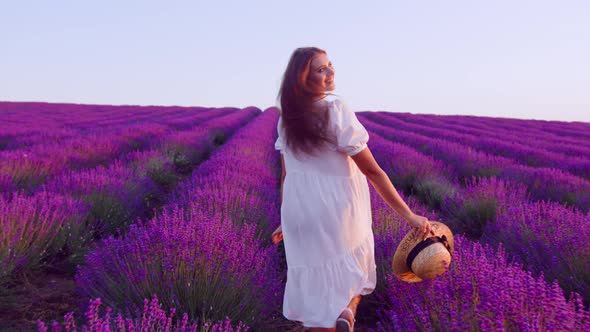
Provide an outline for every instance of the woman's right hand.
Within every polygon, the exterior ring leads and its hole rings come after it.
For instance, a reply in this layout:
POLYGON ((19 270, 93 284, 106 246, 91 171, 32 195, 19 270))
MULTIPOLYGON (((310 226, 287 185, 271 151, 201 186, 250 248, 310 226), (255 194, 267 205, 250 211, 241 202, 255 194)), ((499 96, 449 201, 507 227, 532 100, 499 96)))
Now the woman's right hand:
POLYGON ((418 228, 423 235, 424 239, 428 237, 429 233, 430 234, 434 235, 434 233, 432 230, 431 225, 427 218, 419 215, 413 214, 405 221, 407 221, 409 225, 415 228, 418 228))
POLYGON ((277 244, 282 240, 283 240, 282 228, 281 224, 272 234, 271 237, 273 244, 277 244))

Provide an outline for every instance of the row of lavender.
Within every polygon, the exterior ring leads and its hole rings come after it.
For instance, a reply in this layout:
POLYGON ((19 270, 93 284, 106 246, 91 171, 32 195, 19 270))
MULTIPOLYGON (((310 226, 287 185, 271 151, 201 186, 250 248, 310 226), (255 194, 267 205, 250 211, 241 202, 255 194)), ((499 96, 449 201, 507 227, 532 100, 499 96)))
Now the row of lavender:
POLYGON ((435 120, 429 119, 425 116, 409 116, 405 114, 383 113, 373 113, 368 115, 377 121, 388 120, 390 125, 403 130, 417 132, 427 137, 440 138, 450 141, 459 142, 472 148, 486 153, 510 158, 519 163, 535 167, 545 167, 556 168, 590 180, 590 145, 584 147, 579 143, 569 145, 563 142, 545 141, 536 136, 523 139, 527 133, 523 128, 516 136, 513 132, 503 132, 491 126, 488 130, 480 130, 467 129, 470 125, 469 121, 463 124, 464 132, 457 132, 456 125, 448 127, 444 120, 435 120), (564 150, 568 150, 569 154, 563 153, 564 150))
MULTIPOLYGON (((427 117, 442 118, 451 123, 474 123, 469 126, 489 126, 493 128, 506 130, 510 132, 526 132, 527 134, 533 134, 543 140, 559 140, 563 138, 564 142, 579 141, 587 145, 587 141, 590 137, 588 133, 590 130, 590 124, 586 122, 572 122, 540 120, 531 120, 511 118, 501 118, 491 117, 448 115, 438 116, 440 115, 427 115, 427 117)), ((416 116, 409 113, 402 114, 413 117, 416 116)))
POLYGON ((7 139, 11 141, 15 139, 19 141, 28 136, 41 134, 59 138, 61 129, 64 133, 75 132, 77 136, 99 129, 108 132, 140 124, 158 123, 163 124, 184 124, 175 120, 183 118, 190 121, 191 116, 200 114, 213 109, 201 107, 157 106, 124 106, 50 103, 28 102, 0 102, 0 110, 3 114, 4 126, 0 130, 1 141, 7 139))
POLYGON ((372 122, 364 121, 366 128, 371 131, 371 147, 375 149, 374 154, 381 166, 388 172, 392 181, 397 188, 412 195, 432 209, 436 210, 453 231, 494 246, 503 245, 509 256, 515 258, 529 270, 533 271, 536 275, 543 273, 548 280, 558 280, 567 293, 574 291, 581 294, 586 301, 590 301, 590 253, 588 240, 590 236, 590 213, 585 214, 574 208, 569 208, 554 202, 542 201, 531 201, 526 193, 526 187, 521 183, 495 178, 470 178, 462 185, 455 176, 453 166, 431 156, 425 155, 406 145, 384 139, 376 132, 383 129, 372 122))
MULTIPOLYGON (((131 226, 129 232, 118 238, 110 237, 101 241, 87 255, 86 264, 79 267, 75 280, 84 299, 99 297, 100 301, 116 311, 118 319, 99 315, 96 311, 96 303, 92 301, 88 311, 95 314, 85 322, 89 325, 106 325, 117 331, 133 325, 169 326, 172 330, 180 330, 190 321, 201 328, 204 322, 228 317, 245 323, 255 329, 282 329, 286 323, 280 319, 281 283, 282 274, 279 270, 279 259, 276 249, 270 246, 269 235, 279 225, 278 202, 278 173, 280 163, 271 143, 276 137, 277 112, 270 109, 236 132, 229 142, 220 148, 169 195, 162 213, 144 222, 139 222, 131 226), (161 317, 132 319, 145 311, 144 300, 153 296, 157 299, 147 311, 159 311, 161 317), (161 307, 172 310, 168 316, 161 307), (175 312, 185 312, 182 319, 175 312)), ((228 324, 222 331, 234 331, 228 324)))
MULTIPOLYGON (((501 138, 504 143, 515 142, 518 146, 522 145, 535 148, 572 156, 590 156, 590 141, 577 135, 571 136, 564 136, 552 133, 548 131, 535 128, 535 124, 543 121, 535 120, 522 120, 522 125, 513 125, 509 123, 514 119, 502 119, 467 116, 447 116, 401 113, 391 113, 389 115, 399 120, 409 123, 438 128, 442 128, 454 131, 456 133, 478 136, 481 138, 487 138, 494 137, 501 138)), ((572 124, 560 124, 563 128, 572 124)))
POLYGON ((395 123, 388 116, 375 113, 364 113, 359 115, 362 122, 371 127, 373 131, 388 139, 405 144, 448 164, 453 176, 464 182, 474 177, 490 177, 494 176, 515 183, 522 183, 526 185, 528 194, 535 200, 550 200, 562 203, 569 206, 573 206, 586 212, 590 210, 590 181, 584 179, 555 168, 535 167, 523 165, 512 159, 487 153, 473 149, 469 146, 444 139, 427 137, 413 131, 397 128, 395 123))
MULTIPOLYGON (((55 144, 70 145, 82 140, 97 140, 101 136, 129 136, 129 139, 138 139, 143 131, 149 135, 151 130, 168 131, 187 129, 196 125, 208 118, 229 113, 239 109, 233 108, 210 108, 212 109, 192 110, 181 113, 158 116, 158 114, 152 114, 151 118, 139 121, 131 114, 125 116, 121 123, 114 124, 97 122, 92 124, 84 124, 86 120, 78 117, 69 127, 63 126, 56 128, 50 126, 38 128, 36 123, 33 128, 14 126, 3 129, 4 135, 8 135, 5 131, 12 129, 25 130, 24 134, 10 136, 10 140, 5 138, 2 150, 19 150, 31 152, 39 144, 45 144, 49 141, 55 144)), ((101 143, 100 139, 97 143, 101 143)))
POLYGON ((44 141, 34 144, 19 144, 26 139, 16 141, 15 145, 27 145, 15 150, 0 151, 0 188, 14 187, 30 191, 52 177, 71 169, 81 169, 94 167, 98 165, 105 165, 127 153, 139 150, 147 150, 154 147, 164 145, 172 137, 177 136, 184 132, 190 133, 204 123, 214 118, 233 113, 237 109, 213 109, 192 115, 191 121, 187 121, 188 127, 180 128, 154 124, 139 125, 119 129, 110 133, 106 133, 99 127, 93 129, 91 134, 79 135, 66 139, 48 138, 41 135, 44 141))
POLYGON ((142 150, 158 149, 168 152, 176 152, 175 149, 183 143, 178 140, 185 140, 191 136, 200 135, 203 125, 214 128, 215 124, 208 125, 213 119, 226 115, 230 116, 238 109, 213 109, 194 115, 189 128, 185 130, 176 130, 158 125, 136 128, 130 127, 115 134, 106 135, 98 129, 93 130, 94 134, 90 137, 77 137, 64 141, 40 143, 30 148, 0 152, 0 188, 4 193, 16 189, 25 189, 30 192, 47 180, 68 171, 92 168, 99 165, 106 166, 115 160, 142 150))
POLYGON ((182 177, 193 169, 238 128, 260 113, 260 109, 248 108, 214 118, 190 130, 178 132, 153 140, 161 142, 144 151, 135 150, 120 156, 105 167, 101 165, 94 168, 79 170, 66 169, 37 188, 29 195, 21 190, 5 190, 0 197, 0 223, 3 227, 0 233, 0 263, 3 267, 0 274, 0 285, 10 282, 19 273, 35 270, 41 265, 60 257, 66 257, 72 263, 81 262, 88 246, 95 240, 127 228, 135 219, 147 216, 153 208, 159 206, 166 192, 170 191, 182 177))
POLYGON ((88 105, 45 103, 22 103, 0 102, 0 111, 3 115, 3 126, 0 130, 0 150, 31 149, 34 145, 51 141, 57 143, 72 139, 79 139, 83 137, 118 133, 123 136, 127 132, 146 130, 142 127, 159 127, 163 130, 170 129, 185 129, 198 124, 207 112, 217 112, 237 110, 236 108, 219 108, 186 107, 132 106, 88 105))
MULTIPOLYGON (((463 145, 477 151, 492 155, 500 156, 511 159, 516 163, 536 167, 544 167, 562 170, 586 179, 590 179, 590 146, 577 156, 568 155, 561 152, 549 151, 540 139, 532 138, 520 143, 510 138, 508 134, 504 134, 492 129, 486 132, 482 130, 472 133, 458 133, 455 128, 446 128, 443 121, 435 121, 424 119, 415 119, 420 123, 413 123, 406 120, 409 116, 381 113, 365 113, 368 118, 380 123, 385 123, 389 126, 405 132, 413 132, 428 138, 442 139, 451 142, 459 142, 463 145)), ((581 145, 573 145, 575 149, 579 150, 581 145)), ((562 144, 562 149, 567 148, 567 144, 562 144)), ((524 135, 527 131, 523 131, 519 134, 524 135)), ((470 126, 466 122, 465 127, 470 126)))
MULTIPOLYGON (((554 121, 538 120, 534 121, 518 119, 503 119, 503 123, 510 128, 517 130, 521 130, 524 128, 529 128, 536 130, 540 133, 547 133, 555 135, 559 137, 574 137, 587 140, 590 139, 590 124, 586 122, 570 122, 554 121)), ((481 117, 478 119, 484 122, 496 122, 495 118, 481 117)))

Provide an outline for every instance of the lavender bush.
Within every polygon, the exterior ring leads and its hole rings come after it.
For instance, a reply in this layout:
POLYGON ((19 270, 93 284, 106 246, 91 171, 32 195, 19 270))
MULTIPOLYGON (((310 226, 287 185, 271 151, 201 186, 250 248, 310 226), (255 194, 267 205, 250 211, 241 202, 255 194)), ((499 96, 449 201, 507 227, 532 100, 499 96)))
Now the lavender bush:
POLYGON ((88 212, 81 202, 66 196, 43 191, 29 197, 22 192, 15 192, 10 198, 0 194, 0 285, 8 281, 18 273, 37 269, 45 260, 58 254, 75 251, 80 244, 80 238, 84 236, 82 222, 88 212))
POLYGON ((144 178, 148 177, 166 191, 173 189, 177 183, 182 177, 178 173, 173 160, 158 150, 149 150, 147 151, 137 151, 127 154, 125 162, 137 173, 140 178, 144 178))
POLYGON ((472 239, 479 239, 483 234, 487 224, 495 222, 498 214, 506 210, 509 205, 527 200, 526 187, 520 183, 514 183, 493 177, 489 178, 476 178, 474 177, 466 182, 466 186, 446 199, 440 210, 445 217, 454 232, 462 233, 472 239))
POLYGON ((541 201, 537 202, 529 202, 521 200, 513 200, 498 215, 495 221, 487 225, 482 241, 493 244, 501 243, 514 258, 536 274, 543 273, 548 280, 557 279, 564 290, 568 293, 574 291, 581 294, 590 305, 590 248, 588 244, 590 237, 590 214, 585 214, 578 210, 564 207, 554 202, 541 201))
POLYGON ((274 252, 256 245, 254 226, 246 224, 236 228, 229 219, 218 215, 205 215, 192 208, 187 211, 177 208, 171 210, 164 208, 162 215, 150 220, 146 225, 134 224, 125 236, 118 238, 110 237, 100 242, 86 257, 86 264, 80 267, 75 278, 81 293, 88 297, 101 296, 104 303, 121 310, 127 309, 130 316, 140 313, 143 299, 155 293, 164 306, 178 308, 186 311, 191 319, 223 319, 226 315, 240 320, 253 322, 259 313, 269 309, 263 295, 271 291, 276 272, 273 272, 274 252))
MULTIPOLYGON (((426 156, 407 146, 386 140, 376 133, 371 132, 371 137, 369 142, 369 146, 376 160, 379 164, 389 176, 392 183, 400 190, 408 194, 416 196, 423 201, 430 207, 436 209, 451 195, 458 190, 458 185, 447 179, 452 178, 452 171, 442 162, 431 157, 426 156)), ((368 124, 367 129, 371 130, 372 126, 368 124)))
POLYGON ((563 204, 566 206, 572 206, 586 212, 590 211, 590 181, 569 174, 558 169, 540 168, 534 168, 522 165, 513 165, 502 170, 500 177, 511 180, 513 182, 519 182, 527 184, 527 190, 533 200, 545 200, 549 199, 563 204))
POLYGON ((85 229, 93 238, 97 238, 116 233, 118 229, 124 230, 139 216, 143 215, 146 211, 144 203, 144 198, 148 193, 156 190, 156 185, 147 178, 140 178, 122 162, 116 161, 107 168, 100 166, 94 169, 65 173, 61 176, 48 182, 42 187, 49 191, 69 195, 86 202, 91 211, 85 221, 85 229))
POLYGON ((63 164, 56 160, 43 160, 30 155, 30 151, 24 151, 18 150, 16 151, 4 151, 0 152, 0 174, 11 177, 13 186, 26 191, 30 193, 41 184, 45 182, 47 179, 56 174, 62 169, 63 164))

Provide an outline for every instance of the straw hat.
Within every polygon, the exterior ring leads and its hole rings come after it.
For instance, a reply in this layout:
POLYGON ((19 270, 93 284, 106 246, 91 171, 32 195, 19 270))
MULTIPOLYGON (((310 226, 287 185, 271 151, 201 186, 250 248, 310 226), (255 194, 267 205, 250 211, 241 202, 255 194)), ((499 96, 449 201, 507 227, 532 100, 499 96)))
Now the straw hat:
POLYGON ((454 247, 453 235, 451 231, 445 224, 434 221, 429 221, 434 234, 422 241, 424 235, 418 228, 414 228, 406 234, 397 248, 393 258, 393 271, 400 280, 408 282, 418 282, 424 279, 432 279, 445 272, 451 261, 451 257, 454 247))

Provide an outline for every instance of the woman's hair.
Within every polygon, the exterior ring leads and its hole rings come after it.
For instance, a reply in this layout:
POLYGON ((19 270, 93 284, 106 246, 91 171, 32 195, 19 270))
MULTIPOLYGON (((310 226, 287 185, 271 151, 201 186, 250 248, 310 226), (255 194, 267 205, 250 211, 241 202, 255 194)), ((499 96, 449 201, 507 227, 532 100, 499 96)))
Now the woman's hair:
POLYGON ((327 54, 324 50, 314 47, 296 48, 292 54, 284 74, 278 96, 280 100, 280 109, 286 144, 296 155, 301 153, 314 154, 327 143, 334 141, 328 132, 329 112, 313 109, 312 104, 314 100, 324 98, 329 93, 319 93, 311 88, 308 82, 308 78, 311 70, 311 63, 314 57, 320 54, 327 54))

